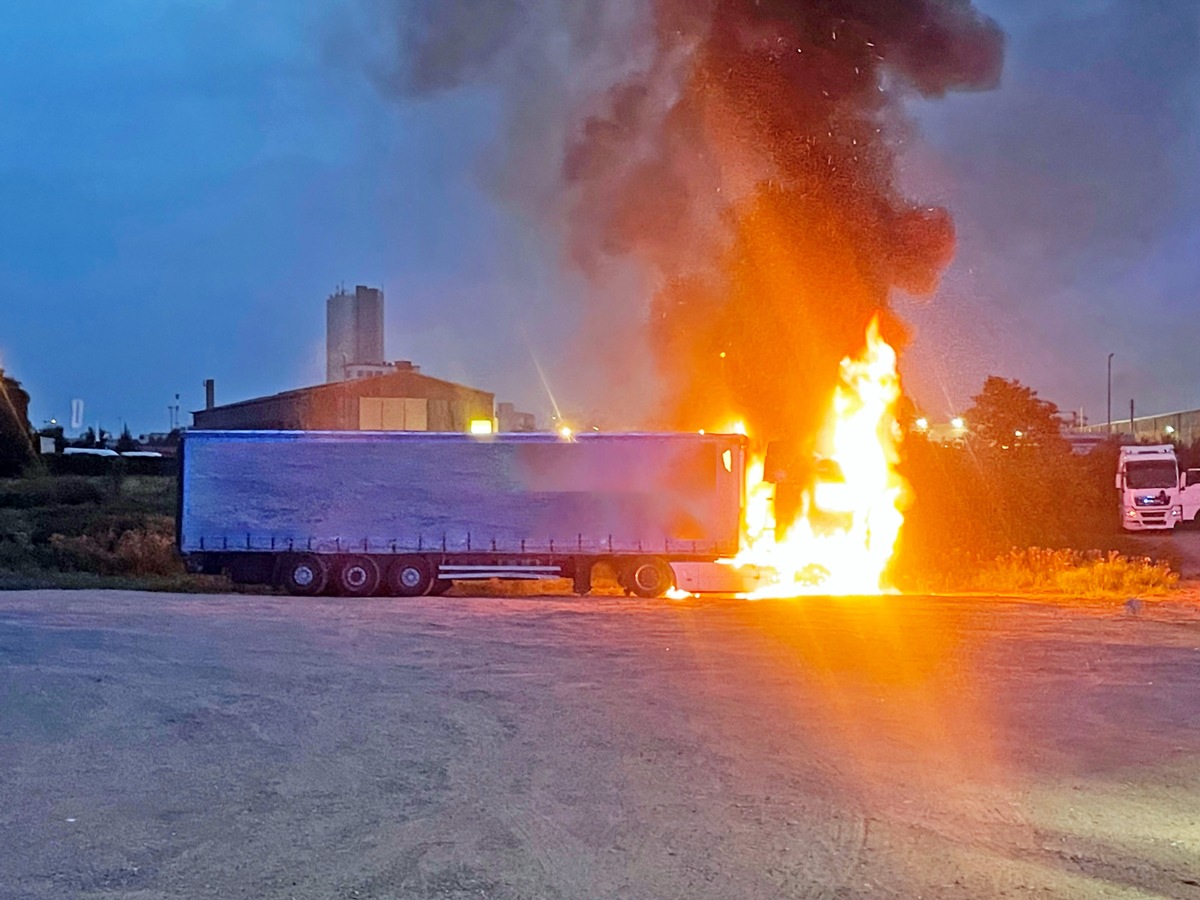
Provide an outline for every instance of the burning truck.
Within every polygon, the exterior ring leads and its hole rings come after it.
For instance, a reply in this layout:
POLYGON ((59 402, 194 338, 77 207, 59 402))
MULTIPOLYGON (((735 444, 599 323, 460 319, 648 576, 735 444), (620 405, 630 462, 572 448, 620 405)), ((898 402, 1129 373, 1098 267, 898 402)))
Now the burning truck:
POLYGON ((873 594, 885 588, 886 573, 903 520, 904 484, 896 471, 898 431, 893 410, 900 394, 895 353, 871 323, 862 357, 843 360, 825 428, 812 447, 821 457, 798 466, 793 444, 775 444, 770 461, 754 453, 740 426, 726 433, 481 435, 380 432, 190 432, 182 445, 177 544, 191 570, 228 573, 237 582, 272 584, 298 595, 415 596, 444 593, 455 581, 572 579, 577 593, 588 593, 596 564, 609 566, 626 592, 646 597, 716 591, 763 597, 806 593, 873 594))

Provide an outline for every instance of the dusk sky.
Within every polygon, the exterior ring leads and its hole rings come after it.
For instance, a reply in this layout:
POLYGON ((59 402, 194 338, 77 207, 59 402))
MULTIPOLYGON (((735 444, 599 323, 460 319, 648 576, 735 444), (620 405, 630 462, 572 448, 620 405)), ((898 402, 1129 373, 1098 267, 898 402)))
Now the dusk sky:
MULTIPOLYGON (((321 382, 324 370, 324 298, 340 284, 382 286, 387 294, 387 356, 415 361, 429 374, 481 387, 545 417, 550 405, 533 359, 540 361, 564 408, 587 409, 596 403, 585 382, 608 377, 595 360, 579 363, 585 289, 527 203, 515 202, 497 164, 512 128, 497 92, 476 85, 403 95, 389 94, 345 34, 372 25, 383 0, 298 3, 293 0, 64 0, 7 10, 0 34, 0 189, 6 211, 0 233, 0 364, 30 391, 33 424, 68 415, 72 397, 85 400, 87 423, 142 432, 165 430, 176 392, 185 412, 202 404, 202 379, 215 378, 220 403, 321 382)), ((1200 5, 1193 0, 979 0, 1009 36, 1000 88, 911 104, 918 126, 906 141, 901 180, 914 196, 950 207, 959 232, 958 255, 932 301, 894 303, 915 330, 903 364, 911 393, 936 418, 963 409, 988 373, 1020 379, 1066 410, 1084 407, 1091 422, 1104 421, 1106 356, 1114 352, 1113 416, 1127 415, 1130 396, 1145 414, 1200 406, 1200 30, 1200 5)), ((611 354, 613 371, 636 363, 611 354)))

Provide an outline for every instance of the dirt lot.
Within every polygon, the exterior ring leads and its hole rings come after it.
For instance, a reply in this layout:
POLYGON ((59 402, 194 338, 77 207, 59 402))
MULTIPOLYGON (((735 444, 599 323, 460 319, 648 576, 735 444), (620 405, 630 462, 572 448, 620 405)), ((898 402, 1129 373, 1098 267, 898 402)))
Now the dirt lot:
POLYGON ((1176 561, 1171 564, 1178 569, 1184 579, 1200 582, 1200 527, 1189 525, 1171 532, 1157 533, 1144 533, 1135 535, 1133 541, 1140 551, 1149 556, 1165 556, 1176 561))
POLYGON ((507 898, 1200 897, 1200 615, 1185 601, 1134 608, 926 598, 775 602, 456 598, 369 602, 107 593, 24 592, 0 597, 0 896, 27 898, 507 898))

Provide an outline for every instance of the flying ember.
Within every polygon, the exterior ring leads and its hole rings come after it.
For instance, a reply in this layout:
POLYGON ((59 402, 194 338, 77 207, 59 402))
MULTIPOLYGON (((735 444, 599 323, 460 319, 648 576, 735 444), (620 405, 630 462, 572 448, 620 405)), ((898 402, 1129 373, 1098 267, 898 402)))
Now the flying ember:
POLYGON ((887 571, 903 521, 906 483, 896 470, 899 429, 894 412, 900 393, 895 350, 880 336, 877 318, 873 318, 867 330, 865 351, 856 359, 845 357, 823 432, 819 435, 810 476, 799 489, 798 508, 791 526, 777 527, 776 514, 783 508, 784 493, 794 485, 764 482, 764 459, 754 459, 748 468, 745 534, 742 551, 729 564, 739 568, 754 566, 767 581, 751 595, 756 598, 790 596, 802 593, 849 595, 877 594, 888 590, 887 571))

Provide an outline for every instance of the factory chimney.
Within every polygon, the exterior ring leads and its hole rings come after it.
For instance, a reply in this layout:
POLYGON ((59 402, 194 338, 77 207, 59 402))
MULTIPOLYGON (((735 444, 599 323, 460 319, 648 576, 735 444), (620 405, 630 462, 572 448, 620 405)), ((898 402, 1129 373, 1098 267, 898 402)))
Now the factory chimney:
POLYGON ((215 406, 215 382, 212 378, 204 380, 205 400, 205 410, 212 410, 215 406))

